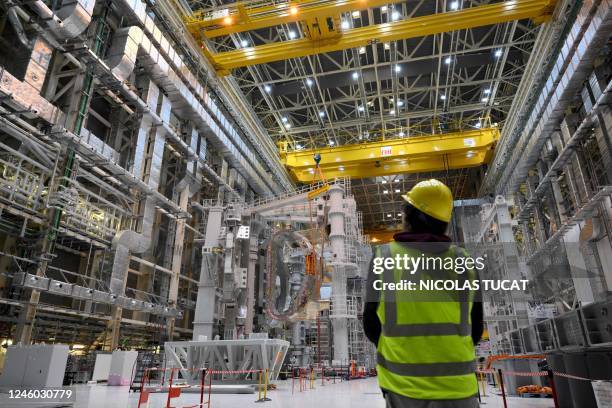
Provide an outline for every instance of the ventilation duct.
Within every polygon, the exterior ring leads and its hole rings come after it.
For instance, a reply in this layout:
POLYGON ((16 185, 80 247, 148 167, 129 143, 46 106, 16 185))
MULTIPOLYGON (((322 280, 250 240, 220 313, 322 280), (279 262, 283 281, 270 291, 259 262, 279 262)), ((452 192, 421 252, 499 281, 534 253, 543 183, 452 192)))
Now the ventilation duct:
POLYGON ((116 31, 114 35, 112 44, 108 53, 109 56, 106 62, 111 69, 111 71, 119 80, 123 82, 127 80, 134 69, 139 45, 141 42, 143 34, 142 30, 136 26, 121 28, 116 31))
POLYGON ((61 39, 70 39, 82 33, 88 27, 91 22, 96 0, 65 0, 62 7, 55 13, 41 0, 37 0, 30 5, 38 15, 47 22, 54 35, 61 39))
MULTIPOLYGON (((152 239, 152 234, 156 211, 156 198, 150 195, 145 200, 142 222, 141 234, 131 230, 124 230, 117 233, 112 242, 112 246, 115 252, 109 288, 111 293, 117 295, 124 295, 131 253, 142 253, 149 249, 152 239)), ((143 158, 148 137, 154 137, 148 180, 148 187, 155 191, 158 190, 161 174, 161 169, 165 144, 165 130, 160 127, 156 128, 155 135, 150 136, 151 124, 148 120, 142 120, 139 132, 136 149, 137 160, 134 166, 134 174, 141 175, 146 173, 143 158)), ((158 100, 159 90, 155 84, 150 81, 148 91, 148 100, 151 107, 158 100)), ((165 119, 169 119, 170 111, 170 104, 167 98, 162 97, 161 116, 165 119)))
POLYGON ((563 42, 563 47, 557 56, 553 67, 532 110, 528 114, 528 118, 519 135, 508 164, 503 170, 503 174, 497 187, 497 191, 501 191, 508 187, 515 191, 527 176, 527 171, 536 162, 544 142, 557 129, 565 114, 566 109, 580 91, 583 83, 592 69, 593 59, 608 38, 612 21, 612 11, 605 2, 585 2, 579 12, 575 23, 571 26, 571 30, 563 42))
MULTIPOLYGON (((240 171, 258 193, 264 195, 270 195, 272 191, 278 190, 278 186, 274 183, 270 184, 271 179, 270 175, 261 165, 258 159, 253 152, 244 142, 238 133, 217 107, 203 87, 197 80, 155 24, 151 17, 146 14, 145 4, 138 0, 129 2, 124 0, 123 4, 125 11, 131 13, 133 17, 138 19, 144 28, 142 39, 139 48, 145 59, 144 64, 158 84, 167 92, 176 110, 190 116, 196 122, 203 133, 209 136, 210 140, 231 164, 240 171)), ((125 50, 127 60, 131 60, 135 50, 125 50)), ((136 40, 139 35, 134 32, 130 37, 136 40)), ((123 57, 116 56, 115 61, 119 62, 123 57)), ((112 70, 118 66, 109 65, 112 70)), ((130 42, 122 39, 126 45, 130 42)), ((125 60, 123 61, 124 66, 128 66, 125 60)))

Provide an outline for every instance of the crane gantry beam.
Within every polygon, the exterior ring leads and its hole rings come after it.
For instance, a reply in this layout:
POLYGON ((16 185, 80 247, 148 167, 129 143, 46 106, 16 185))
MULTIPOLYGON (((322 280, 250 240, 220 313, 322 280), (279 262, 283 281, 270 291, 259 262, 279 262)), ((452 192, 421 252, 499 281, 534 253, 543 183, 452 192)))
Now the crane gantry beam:
MULTIPOLYGON (((468 8, 362 27, 343 30, 339 27, 339 18, 304 18, 298 6, 288 6, 290 11, 266 23, 278 25, 293 21, 300 21, 306 27, 307 37, 299 39, 272 43, 213 54, 208 49, 205 42, 209 36, 235 32, 253 25, 253 21, 237 24, 232 31, 232 19, 226 20, 227 28, 208 31, 201 25, 206 23, 197 23, 198 17, 188 17, 186 23, 195 39, 200 43, 202 51, 211 62, 219 74, 226 75, 236 68, 261 64, 364 46, 374 43, 400 40, 489 25, 530 18, 540 23, 551 17, 556 0, 514 0, 468 8), (314 34, 317 28, 325 31, 314 34)), ((370 7, 377 5, 378 1, 370 0, 329 2, 328 8, 337 3, 364 4, 370 7)), ((249 14, 243 11, 243 19, 249 14)))
POLYGON ((412 137, 318 149, 306 150, 290 150, 289 142, 281 142, 280 158, 297 182, 311 182, 315 175, 313 155, 321 154, 320 167, 326 178, 349 176, 353 178, 365 178, 407 173, 416 173, 474 167, 489 163, 493 155, 495 145, 500 136, 499 129, 494 127, 425 136, 412 137))
POLYGON ((193 15, 185 17, 185 21, 188 31, 195 36, 202 35, 207 38, 212 38, 295 22, 301 22, 309 20, 318 20, 323 23, 326 18, 339 16, 343 13, 388 5, 401 2, 403 0, 340 0, 334 1, 304 0, 298 3, 282 3, 264 6, 258 5, 249 7, 240 3, 225 5, 222 11, 215 13, 205 13, 196 11, 193 15))

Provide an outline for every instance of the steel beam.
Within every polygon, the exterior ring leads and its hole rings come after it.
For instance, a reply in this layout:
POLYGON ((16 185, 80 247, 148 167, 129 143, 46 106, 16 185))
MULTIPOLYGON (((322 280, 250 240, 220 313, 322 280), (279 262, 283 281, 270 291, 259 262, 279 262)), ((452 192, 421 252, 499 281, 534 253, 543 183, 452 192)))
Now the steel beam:
POLYGON ((216 70, 222 75, 227 74, 234 68, 261 64, 364 46, 378 42, 386 42, 420 37, 458 30, 490 25, 528 18, 541 22, 549 18, 554 8, 555 0, 514 0, 474 7, 462 10, 445 12, 386 23, 345 30, 341 36, 314 41, 308 37, 289 41, 277 42, 254 47, 248 47, 231 51, 213 54, 207 48, 200 34, 196 33, 195 38, 202 44, 202 51, 211 61, 216 70))
POLYGON ((311 182, 314 176, 314 163, 313 156, 317 153, 321 155, 321 169, 327 178, 340 177, 364 178, 405 173, 415 173, 475 167, 488 163, 491 159, 494 147, 499 138, 499 130, 495 127, 473 130, 420 137, 412 137, 320 149, 289 151, 289 145, 286 141, 281 146, 280 158, 298 182, 311 182))
POLYGON ((299 3, 292 3, 288 2, 274 5, 249 7, 236 3, 214 13, 195 12, 192 16, 186 16, 185 22, 189 32, 197 38, 201 34, 207 38, 211 38, 291 23, 319 20, 322 27, 326 25, 325 18, 329 17, 338 16, 342 13, 377 7, 400 2, 400 0, 342 0, 332 1, 306 0, 299 3))

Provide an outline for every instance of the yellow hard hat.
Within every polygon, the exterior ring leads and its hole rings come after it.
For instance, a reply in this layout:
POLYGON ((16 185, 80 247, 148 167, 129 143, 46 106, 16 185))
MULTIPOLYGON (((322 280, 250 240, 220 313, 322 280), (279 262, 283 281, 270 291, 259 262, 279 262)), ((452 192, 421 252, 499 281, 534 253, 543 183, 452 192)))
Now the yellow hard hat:
POLYGON ((453 206, 453 198, 450 189, 443 183, 435 179, 430 179, 418 183, 407 193, 401 196, 403 199, 422 212, 434 218, 448 223, 451 219, 453 206))

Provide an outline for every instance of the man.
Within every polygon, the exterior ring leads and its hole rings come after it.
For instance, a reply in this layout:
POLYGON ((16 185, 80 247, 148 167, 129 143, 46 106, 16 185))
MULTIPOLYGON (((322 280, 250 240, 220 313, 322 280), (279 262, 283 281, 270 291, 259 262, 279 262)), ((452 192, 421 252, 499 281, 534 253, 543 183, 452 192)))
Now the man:
POLYGON ((460 282, 473 281, 476 277, 474 270, 464 271, 452 270, 435 262, 467 256, 464 250, 451 245, 449 237, 445 234, 452 216, 453 199, 450 189, 438 180, 433 179, 417 183, 403 198, 406 202, 403 215, 404 231, 394 235, 394 242, 375 247, 374 258, 392 258, 407 256, 437 266, 432 269, 422 268, 412 271, 406 269, 406 265, 374 271, 374 259, 368 276, 367 297, 363 315, 365 336, 377 346, 378 358, 378 380, 386 400, 387 408, 413 407, 418 408, 478 408, 474 345, 480 340, 483 331, 482 304, 474 301, 477 294, 469 287, 464 290, 380 290, 380 281, 387 283, 408 279, 416 284, 421 280, 450 279, 460 282))

